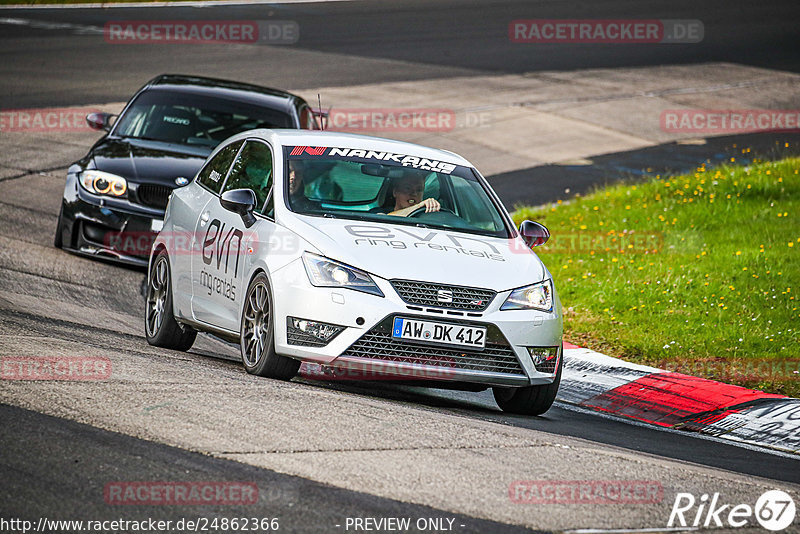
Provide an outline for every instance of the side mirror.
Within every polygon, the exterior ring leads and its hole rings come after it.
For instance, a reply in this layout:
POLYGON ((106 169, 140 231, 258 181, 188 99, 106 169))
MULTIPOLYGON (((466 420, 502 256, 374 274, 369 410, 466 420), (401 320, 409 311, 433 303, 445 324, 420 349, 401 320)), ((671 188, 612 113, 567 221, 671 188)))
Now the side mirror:
POLYGON ((250 189, 237 189, 224 192, 220 198, 220 203, 223 208, 227 210, 240 215, 246 227, 252 226, 256 221, 253 212, 256 208, 257 198, 255 192, 250 189))
POLYGON ((528 220, 526 220, 521 223, 519 230, 526 244, 530 247, 536 247, 544 244, 550 239, 550 232, 543 224, 528 220))
POLYGON ((95 130, 101 130, 110 131, 112 119, 115 115, 103 112, 94 112, 86 115, 86 121, 89 127, 95 130))

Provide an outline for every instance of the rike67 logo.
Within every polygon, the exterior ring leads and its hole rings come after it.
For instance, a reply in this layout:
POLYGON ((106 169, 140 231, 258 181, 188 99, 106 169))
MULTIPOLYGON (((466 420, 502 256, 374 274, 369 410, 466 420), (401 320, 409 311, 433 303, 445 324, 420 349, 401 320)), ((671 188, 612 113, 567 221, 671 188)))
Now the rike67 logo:
POLYGON ((733 504, 723 503, 719 493, 701 495, 699 499, 689 493, 677 493, 666 527, 748 527, 760 526, 768 531, 781 531, 793 524, 796 514, 795 503, 791 496, 780 490, 770 490, 759 496, 754 506, 747 504, 733 504))

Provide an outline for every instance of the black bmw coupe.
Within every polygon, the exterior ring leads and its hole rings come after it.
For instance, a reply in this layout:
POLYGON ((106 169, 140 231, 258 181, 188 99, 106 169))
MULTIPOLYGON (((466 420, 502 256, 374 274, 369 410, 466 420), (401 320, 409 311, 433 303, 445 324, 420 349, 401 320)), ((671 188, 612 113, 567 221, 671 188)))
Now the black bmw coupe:
POLYGON ((152 241, 161 227, 171 191, 191 181, 207 157, 220 142, 237 133, 256 128, 318 129, 320 116, 301 97, 287 92, 237 82, 183 75, 160 75, 148 83, 133 96, 118 117, 107 113, 93 113, 86 117, 91 128, 108 132, 92 146, 87 155, 69 167, 54 240, 55 246, 69 251, 135 265, 146 266, 152 241))

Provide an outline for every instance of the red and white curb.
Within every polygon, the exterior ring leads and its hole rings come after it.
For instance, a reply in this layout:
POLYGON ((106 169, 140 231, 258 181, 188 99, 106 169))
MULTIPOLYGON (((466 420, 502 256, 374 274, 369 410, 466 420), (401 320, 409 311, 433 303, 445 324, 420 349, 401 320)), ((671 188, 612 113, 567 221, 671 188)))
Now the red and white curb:
POLYGON ((634 364, 564 342, 564 367, 558 396, 559 400, 586 408, 663 427, 697 432, 728 440, 775 449, 785 452, 800 454, 800 400, 641 365, 634 364))

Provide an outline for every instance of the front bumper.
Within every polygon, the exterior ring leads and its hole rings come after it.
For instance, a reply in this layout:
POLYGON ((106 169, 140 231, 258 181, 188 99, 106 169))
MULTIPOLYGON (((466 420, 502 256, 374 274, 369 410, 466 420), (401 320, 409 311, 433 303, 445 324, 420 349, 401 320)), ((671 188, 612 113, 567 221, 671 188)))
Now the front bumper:
POLYGON ((152 244, 163 222, 164 210, 138 205, 121 199, 110 199, 91 194, 78 187, 76 180, 72 180, 74 187, 70 187, 69 178, 63 201, 61 225, 58 231, 62 231, 62 245, 65 250, 88 256, 101 258, 136 266, 147 266, 152 244))
POLYGON ((554 298, 554 311, 550 313, 528 310, 498 310, 511 291, 499 292, 483 312, 470 312, 432 307, 409 305, 398 295, 389 281, 373 277, 386 297, 380 297, 348 289, 314 287, 310 283, 299 260, 273 273, 272 283, 275 294, 275 340, 277 352, 294 358, 328 367, 357 369, 363 373, 364 378, 422 380, 462 382, 502 386, 521 386, 551 383, 555 377, 561 355, 562 323, 558 298, 554 298), (396 340, 391 335, 392 320, 397 316, 454 324, 466 324, 487 327, 486 348, 480 350, 396 340), (295 336, 287 336, 287 316, 332 324, 345 327, 325 346, 309 346, 295 336), (557 359, 536 369, 527 347, 559 347, 557 359))

